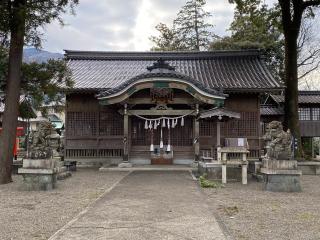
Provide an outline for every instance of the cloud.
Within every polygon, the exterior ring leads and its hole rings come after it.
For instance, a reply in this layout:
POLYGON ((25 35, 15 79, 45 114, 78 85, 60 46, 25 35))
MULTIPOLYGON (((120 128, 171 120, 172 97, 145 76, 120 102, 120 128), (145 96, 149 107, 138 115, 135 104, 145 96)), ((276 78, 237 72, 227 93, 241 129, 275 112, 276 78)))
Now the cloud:
MULTIPOLYGON (((101 51, 114 50, 140 51, 149 50, 152 46, 149 36, 157 34, 155 27, 160 21, 170 25, 181 7, 185 4, 186 0, 80 0, 80 4, 76 9, 76 16, 65 15, 64 18, 67 25, 62 27, 56 22, 49 25, 44 29, 45 35, 44 49, 56 52, 61 52, 65 49, 90 50, 103 50, 101 51)), ((227 34, 226 30, 233 18, 233 5, 229 4, 227 0, 207 0, 206 10, 213 12, 213 16, 210 21, 215 25, 214 32, 219 35, 223 35, 227 34)))

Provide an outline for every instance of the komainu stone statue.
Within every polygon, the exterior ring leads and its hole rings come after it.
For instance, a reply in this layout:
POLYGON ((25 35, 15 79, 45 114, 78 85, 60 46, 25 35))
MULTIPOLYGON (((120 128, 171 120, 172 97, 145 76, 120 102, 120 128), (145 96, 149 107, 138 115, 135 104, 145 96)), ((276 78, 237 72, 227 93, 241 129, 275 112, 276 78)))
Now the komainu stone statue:
POLYGON ((297 161, 292 158, 292 137, 289 129, 286 133, 283 129, 282 123, 277 121, 273 121, 268 124, 266 128, 266 132, 263 138, 266 144, 266 153, 262 160, 262 167, 260 171, 264 176, 264 189, 268 191, 287 192, 297 192, 301 191, 300 177, 302 173, 298 168, 297 161))
POLYGON ((45 159, 53 157, 58 155, 58 153, 60 150, 60 136, 56 131, 53 126, 50 122, 40 122, 38 128, 38 130, 32 131, 29 138, 30 147, 29 156, 30 159, 45 159))
POLYGON ((28 158, 23 160, 23 167, 18 169, 18 173, 22 175, 24 180, 22 186, 21 186, 23 190, 29 190, 33 191, 44 190, 50 190, 56 188, 57 178, 58 174, 60 174, 62 170, 61 165, 60 156, 59 152, 62 152, 61 137, 56 131, 51 123, 43 121, 39 123, 38 129, 36 131, 32 131, 29 137, 29 142, 30 144, 28 158))
POLYGON ((266 146, 266 153, 265 158, 271 159, 284 160, 288 160, 292 158, 292 137, 289 128, 287 132, 286 133, 283 129, 282 123, 277 121, 273 121, 268 124, 266 128, 266 132, 263 138, 265 140, 266 146))

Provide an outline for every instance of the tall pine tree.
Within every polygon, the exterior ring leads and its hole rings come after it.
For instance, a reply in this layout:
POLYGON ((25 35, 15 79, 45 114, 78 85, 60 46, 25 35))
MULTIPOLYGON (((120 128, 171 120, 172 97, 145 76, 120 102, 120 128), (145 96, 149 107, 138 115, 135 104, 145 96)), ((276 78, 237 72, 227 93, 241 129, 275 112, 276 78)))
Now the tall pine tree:
POLYGON ((203 0, 190 0, 186 2, 186 3, 179 12, 174 22, 175 27, 180 39, 187 45, 190 50, 194 50, 207 49, 214 36, 212 32, 213 25, 206 21, 212 14, 204 10, 204 7, 207 1, 203 0))
POLYGON ((150 39, 155 45, 151 50, 163 50, 161 51, 170 50, 177 50, 175 51, 184 50, 207 50, 209 46, 210 42, 218 36, 213 33, 213 25, 209 23, 209 18, 213 15, 203 9, 206 4, 206 0, 190 0, 186 2, 186 3, 178 13, 176 18, 173 22, 173 27, 171 28, 163 24, 158 24, 156 27, 161 36, 157 37, 152 36, 150 39))

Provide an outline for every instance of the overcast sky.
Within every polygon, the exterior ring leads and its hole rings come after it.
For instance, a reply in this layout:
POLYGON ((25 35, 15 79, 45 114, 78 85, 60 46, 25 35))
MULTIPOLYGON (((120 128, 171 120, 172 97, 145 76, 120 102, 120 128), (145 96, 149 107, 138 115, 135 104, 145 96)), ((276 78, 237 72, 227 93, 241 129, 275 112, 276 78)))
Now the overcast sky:
MULTIPOLYGON (((49 24, 45 30, 43 49, 54 52, 63 52, 63 49, 86 50, 133 50, 137 51, 142 50, 149 50, 152 45, 149 39, 150 36, 156 34, 155 27, 160 21, 170 25, 180 8, 185 4, 186 0, 80 0, 80 4, 76 9, 76 16, 65 15, 65 22, 69 25, 62 27, 57 23, 49 24)), ((211 20, 215 27, 214 30, 217 35, 224 35, 229 33, 225 32, 233 18, 233 5, 229 4, 227 0, 207 0, 206 9, 214 14, 211 20)))

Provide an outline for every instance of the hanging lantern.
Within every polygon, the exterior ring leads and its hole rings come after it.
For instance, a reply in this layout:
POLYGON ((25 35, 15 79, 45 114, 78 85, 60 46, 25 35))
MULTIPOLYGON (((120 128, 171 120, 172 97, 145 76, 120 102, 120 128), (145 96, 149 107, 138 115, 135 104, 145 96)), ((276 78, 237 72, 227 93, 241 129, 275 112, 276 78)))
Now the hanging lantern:
POLYGON ((162 125, 162 127, 165 127, 166 126, 165 122, 165 118, 163 118, 162 125))
POLYGON ((143 128, 148 129, 148 122, 149 121, 145 120, 145 127, 143 128))
POLYGON ((181 120, 181 126, 184 126, 184 117, 182 117, 181 120))

